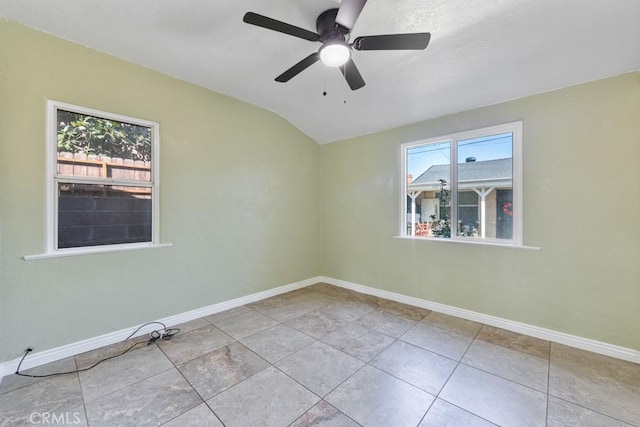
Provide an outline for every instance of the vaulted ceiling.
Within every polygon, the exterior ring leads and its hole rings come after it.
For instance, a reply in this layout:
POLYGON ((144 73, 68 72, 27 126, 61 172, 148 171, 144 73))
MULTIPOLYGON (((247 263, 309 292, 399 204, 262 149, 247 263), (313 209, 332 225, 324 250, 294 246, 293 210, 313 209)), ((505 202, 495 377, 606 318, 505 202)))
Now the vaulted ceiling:
POLYGON ((422 32, 432 33, 430 45, 423 51, 354 51, 353 57, 366 83, 363 88, 351 92, 340 72, 318 62, 286 83, 275 82, 274 78, 309 54, 318 50, 320 44, 246 24, 242 20, 244 13, 251 11, 313 31, 317 16, 324 10, 340 6, 339 0, 245 0, 223 1, 199 0, 0 0, 0 16, 268 109, 282 116, 319 143, 331 142, 444 115, 640 69, 640 0, 496 0, 471 2, 467 0, 369 0, 351 33, 351 40, 363 35, 422 32))

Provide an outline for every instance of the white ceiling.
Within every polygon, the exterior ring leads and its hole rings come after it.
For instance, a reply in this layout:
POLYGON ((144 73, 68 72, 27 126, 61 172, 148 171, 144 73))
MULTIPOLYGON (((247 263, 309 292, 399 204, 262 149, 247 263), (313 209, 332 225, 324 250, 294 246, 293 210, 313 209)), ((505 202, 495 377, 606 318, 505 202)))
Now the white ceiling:
POLYGON ((319 47, 320 43, 314 43, 243 23, 244 12, 253 11, 315 32, 315 19, 324 10, 339 6, 339 0, 107 0, 0 0, 0 16, 93 48, 276 112, 319 143, 335 141, 482 106, 640 69, 640 0, 495 0, 481 1, 455 0, 369 0, 352 32, 351 39, 363 35, 417 32, 431 32, 431 45, 424 51, 357 51, 352 55, 366 83, 364 88, 351 92, 339 71, 317 63, 286 83, 275 82, 274 78, 319 47))

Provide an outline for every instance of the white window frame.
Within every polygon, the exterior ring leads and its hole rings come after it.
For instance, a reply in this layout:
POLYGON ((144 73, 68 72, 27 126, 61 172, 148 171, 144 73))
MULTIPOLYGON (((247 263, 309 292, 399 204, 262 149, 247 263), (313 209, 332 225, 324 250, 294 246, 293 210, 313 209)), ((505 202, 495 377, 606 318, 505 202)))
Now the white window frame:
POLYGON ((169 246, 160 244, 159 237, 160 224, 159 211, 159 167, 160 163, 159 154, 159 123, 56 101, 47 100, 47 129, 46 133, 47 153, 46 173, 47 177, 46 204, 47 213, 46 218, 46 254, 28 256, 24 259, 47 258, 53 256, 65 256, 148 248, 152 247, 169 246), (151 182, 84 177, 63 176, 57 177, 57 110, 64 110, 142 126, 151 128, 151 182), (152 219, 151 242, 128 243, 67 248, 58 249, 58 204, 57 187, 59 181, 89 184, 101 184, 143 187, 151 187, 152 219))
POLYGON ((523 246, 523 240, 523 125, 522 121, 508 123, 467 131, 401 144, 401 193, 400 237, 412 239, 440 241, 467 242, 465 243, 496 245, 523 246), (461 236, 457 235, 458 186, 457 177, 457 147, 458 141, 494 135, 504 133, 512 133, 513 137, 512 156, 513 225, 513 239, 483 238, 461 236), (449 183, 451 211, 451 238, 414 236, 406 234, 409 224, 407 217, 407 150, 412 147, 443 142, 450 142, 450 178, 449 183))

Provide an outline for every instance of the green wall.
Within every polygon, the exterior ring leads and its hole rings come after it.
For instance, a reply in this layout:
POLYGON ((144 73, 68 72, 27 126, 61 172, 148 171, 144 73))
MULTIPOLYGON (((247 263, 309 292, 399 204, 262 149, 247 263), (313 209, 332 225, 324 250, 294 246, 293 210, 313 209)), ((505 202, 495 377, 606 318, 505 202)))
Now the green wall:
POLYGON ((629 74, 444 117, 371 135, 322 146, 323 212, 323 273, 327 276, 622 346, 640 350, 640 131, 640 72, 629 74), (524 245, 541 247, 540 251, 393 238, 400 233, 400 147, 403 143, 522 119, 524 126, 524 245))
POLYGON ((276 114, 7 21, 0 21, 0 361, 18 358, 28 345, 40 351, 323 274, 323 275, 640 350, 640 187, 640 73, 634 73, 445 117, 320 147, 276 114), (26 261, 21 257, 45 251, 45 104, 50 99, 160 122, 161 130, 161 241, 175 244, 170 248, 26 261), (517 120, 524 121, 524 243, 541 251, 399 239, 400 143, 517 120))
POLYGON ((320 147, 282 118, 265 110, 115 58, 0 19, 0 361, 15 359, 30 345, 40 351, 312 277, 321 274, 321 210, 320 147), (174 246, 158 249, 25 261, 22 256, 42 253, 45 248, 45 100, 49 99, 160 122, 161 142, 161 240, 174 246))

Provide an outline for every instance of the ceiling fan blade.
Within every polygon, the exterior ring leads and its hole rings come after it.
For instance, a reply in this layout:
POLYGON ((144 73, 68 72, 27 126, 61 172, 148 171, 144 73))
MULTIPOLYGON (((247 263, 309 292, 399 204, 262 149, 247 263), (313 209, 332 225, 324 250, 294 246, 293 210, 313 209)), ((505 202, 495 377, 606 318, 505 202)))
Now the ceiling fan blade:
POLYGON ((254 25, 275 31, 290 35, 310 41, 320 41, 321 39, 320 35, 302 28, 295 26, 261 15, 251 12, 249 12, 244 15, 243 20, 246 23, 254 25))
POLYGON ((336 17, 335 22, 344 27, 352 30, 362 10, 365 5, 367 0, 342 0, 336 17))
POLYGON ((350 59, 343 66, 339 67, 346 80, 348 84, 352 90, 356 90, 361 88, 366 85, 361 75, 352 59, 350 59))
POLYGON ((274 79, 279 82, 286 82, 307 68, 312 65, 320 59, 319 54, 316 52, 311 54, 293 66, 274 79))
POLYGON ((431 37, 431 33, 412 33, 410 34, 376 35, 374 36, 364 36, 356 38, 353 43, 353 48, 357 50, 420 50, 425 49, 428 45, 431 37))

